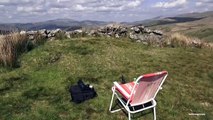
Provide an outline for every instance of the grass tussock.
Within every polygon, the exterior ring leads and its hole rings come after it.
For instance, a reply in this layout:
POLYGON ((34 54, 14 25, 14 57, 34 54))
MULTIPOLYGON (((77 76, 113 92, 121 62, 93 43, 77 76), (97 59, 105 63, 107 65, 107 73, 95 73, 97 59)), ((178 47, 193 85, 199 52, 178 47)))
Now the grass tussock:
POLYGON ((0 65, 4 66, 5 67, 17 67, 18 65, 17 61, 18 57, 18 56, 27 51, 29 51, 35 47, 45 43, 46 39, 45 37, 40 34, 35 34, 34 36, 34 40, 29 40, 29 38, 26 34, 12 33, 11 34, 5 35, 1 35, 0 38, 0 65))
POLYGON ((0 38, 0 63, 4 66, 14 67, 18 64, 16 64, 18 55, 19 55, 25 51, 27 50, 28 40, 27 36, 25 35, 21 35, 17 33, 13 33, 8 35, 2 36, 0 38))
POLYGON ((32 44, 31 42, 32 46, 36 47, 34 46, 38 46, 45 43, 47 39, 46 36, 43 35, 38 32, 35 34, 34 35, 34 40, 32 40, 32 44))
POLYGON ((203 48, 213 48, 213 44, 212 43, 208 43, 197 38, 189 37, 179 33, 173 33, 175 34, 171 34, 170 37, 169 35, 165 41, 164 45, 166 46, 177 47, 188 47, 203 48))
POLYGON ((55 34, 55 39, 57 39, 62 40, 67 38, 67 37, 64 31, 60 31, 55 34))

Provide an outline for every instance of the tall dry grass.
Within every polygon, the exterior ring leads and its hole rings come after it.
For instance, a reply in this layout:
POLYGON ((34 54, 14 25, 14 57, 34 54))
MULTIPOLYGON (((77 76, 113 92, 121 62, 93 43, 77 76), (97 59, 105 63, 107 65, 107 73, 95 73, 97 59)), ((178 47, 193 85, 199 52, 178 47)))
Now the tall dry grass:
POLYGON ((13 67, 17 66, 17 59, 18 55, 19 55, 25 51, 27 50, 27 46, 29 42, 28 39, 29 38, 25 35, 22 35, 18 33, 13 33, 8 35, 2 36, 0 36, 0 63, 1 65, 9 67, 13 67))
POLYGON ((179 47, 188 47, 203 48, 213 48, 213 47, 212 43, 208 43, 201 40, 197 38, 189 37, 179 33, 176 33, 172 34, 166 38, 164 42, 164 46, 179 47))

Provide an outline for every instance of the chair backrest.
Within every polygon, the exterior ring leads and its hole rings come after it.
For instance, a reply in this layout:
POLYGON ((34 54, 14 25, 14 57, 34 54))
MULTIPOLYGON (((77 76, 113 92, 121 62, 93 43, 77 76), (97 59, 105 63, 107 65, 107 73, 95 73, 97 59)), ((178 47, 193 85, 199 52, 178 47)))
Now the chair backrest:
POLYGON ((161 72, 160 72, 148 74, 143 75, 139 77, 136 81, 138 85, 136 89, 135 88, 135 93, 133 95, 135 96, 132 96, 133 98, 131 102, 131 105, 139 105, 150 101, 154 99, 156 96, 161 86, 166 78, 168 74, 168 72, 167 71, 163 71, 161 72))

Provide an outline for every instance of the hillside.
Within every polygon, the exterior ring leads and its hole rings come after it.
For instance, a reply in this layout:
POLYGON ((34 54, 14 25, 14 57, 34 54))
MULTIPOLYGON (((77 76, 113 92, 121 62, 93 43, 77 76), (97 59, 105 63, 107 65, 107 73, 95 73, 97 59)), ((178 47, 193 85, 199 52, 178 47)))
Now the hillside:
POLYGON ((138 24, 142 24, 146 26, 151 26, 162 25, 171 24, 178 23, 191 22, 199 20, 206 18, 213 17, 213 11, 206 11, 208 12, 196 13, 188 13, 176 15, 168 17, 159 16, 154 18, 140 21, 136 21, 129 24, 137 25, 138 24))
MULTIPOLYGON (((85 38, 75 38, 60 40, 48 41, 44 44, 24 54, 20 58, 20 68, 12 69, 0 67, 0 119, 4 120, 11 119, 32 119, 36 120, 45 119, 55 119, 72 120, 78 119, 101 120, 108 120, 127 119, 126 113, 121 112, 113 114, 109 113, 108 109, 112 93, 111 90, 113 80, 120 81, 119 76, 124 75, 128 81, 132 81, 136 77, 142 74, 157 71, 166 70, 170 73, 168 78, 163 86, 163 90, 158 93, 157 100, 157 119, 170 120, 181 120, 185 119, 192 120, 209 120, 213 119, 212 103, 213 103, 212 97, 213 90, 212 86, 213 72, 213 66, 212 62, 213 58, 213 54, 208 49, 188 48, 176 47, 178 48, 164 47, 165 48, 147 46, 142 44, 123 39, 105 38, 98 38, 89 37, 85 38), (68 90, 69 86, 75 84, 79 78, 83 78, 84 82, 93 84, 99 96, 81 104, 75 104, 70 101, 70 96, 68 90), (205 113, 205 116, 189 116, 188 113, 205 113)), ((152 119, 152 115, 151 111, 146 111, 141 114, 137 115, 136 119, 152 119)))
POLYGON ((156 22, 160 23, 164 23, 161 21, 165 21, 163 22, 166 24, 155 24, 150 27, 155 28, 161 29, 164 31, 169 33, 169 34, 177 32, 179 32, 183 33, 192 37, 197 37, 206 41, 213 42, 213 12, 211 11, 209 12, 199 13, 195 13, 179 15, 175 17, 177 19, 170 19, 171 22, 165 22, 166 20, 170 20, 168 19, 170 18, 165 18, 162 20, 156 22), (194 21, 188 21, 185 19, 183 19, 187 17, 194 21), (186 20, 184 21, 178 21, 177 18, 182 20, 186 20))

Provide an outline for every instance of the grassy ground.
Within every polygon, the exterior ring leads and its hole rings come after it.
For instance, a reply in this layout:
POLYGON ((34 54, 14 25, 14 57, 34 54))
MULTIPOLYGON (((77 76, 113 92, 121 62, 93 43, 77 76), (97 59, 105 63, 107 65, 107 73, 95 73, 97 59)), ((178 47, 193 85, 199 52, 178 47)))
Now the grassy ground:
POLYGON ((197 38, 202 39, 209 42, 213 42, 213 28, 202 28, 204 29, 200 29, 195 31, 188 32, 187 35, 194 37, 199 37, 197 38))
MULTIPOLYGON (((192 48, 162 48, 145 46, 139 43, 135 43, 125 40, 120 40, 96 38, 83 38, 81 39, 73 39, 50 41, 39 47, 21 56, 21 68, 13 69, 0 68, 0 120, 21 119, 38 120, 49 119, 82 120, 86 119, 95 120, 127 119, 127 116, 122 112, 112 114, 108 112, 109 103, 111 98, 111 93, 112 82, 119 79, 122 74, 126 76, 128 82, 134 78, 144 73, 166 70, 169 72, 169 76, 163 85, 164 89, 160 92, 156 98, 158 102, 157 109, 157 119, 166 120, 213 120, 213 86, 213 54, 212 50, 192 48), (85 82, 94 85, 99 97, 80 104, 75 104, 70 101, 70 96, 68 90, 69 86, 76 83, 79 78, 83 78, 85 82), (205 113, 205 116, 189 116, 188 113, 205 113)), ((152 113, 146 111, 147 114, 140 116, 134 119, 152 119, 152 113)))

